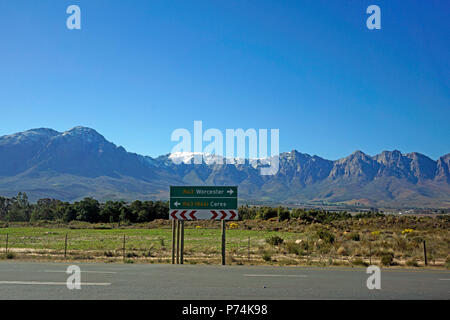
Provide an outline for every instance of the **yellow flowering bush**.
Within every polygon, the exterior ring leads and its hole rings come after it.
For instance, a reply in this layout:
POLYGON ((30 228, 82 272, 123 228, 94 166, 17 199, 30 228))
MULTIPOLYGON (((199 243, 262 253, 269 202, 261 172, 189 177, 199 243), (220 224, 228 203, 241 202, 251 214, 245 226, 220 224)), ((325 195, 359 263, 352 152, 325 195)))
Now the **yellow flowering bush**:
POLYGON ((415 230, 411 229, 404 229, 401 233, 405 235, 405 234, 409 234, 413 232, 415 230))
POLYGON ((233 222, 229 225, 229 229, 237 229, 239 227, 238 223, 234 222, 233 222))
POLYGON ((378 236, 382 233, 381 232, 377 230, 378 231, 374 231, 370 233, 374 236, 378 236))

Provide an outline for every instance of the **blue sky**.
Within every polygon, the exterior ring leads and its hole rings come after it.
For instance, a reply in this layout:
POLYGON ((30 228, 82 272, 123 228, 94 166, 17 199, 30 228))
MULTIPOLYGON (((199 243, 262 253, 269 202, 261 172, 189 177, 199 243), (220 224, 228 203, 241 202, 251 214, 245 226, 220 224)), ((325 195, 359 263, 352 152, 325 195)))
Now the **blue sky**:
POLYGON ((359 149, 372 155, 385 150, 417 151, 434 158, 450 152, 450 83, 449 79, 450 43, 450 23, 447 16, 450 6, 448 1, 353 0, 299 1, 143 1, 91 0, 87 1, 43 0, 38 1, 2 0, 0 4, 0 86, 1 136, 42 126, 64 131, 78 125, 95 128, 109 140, 133 152, 154 156, 168 153, 176 143, 170 141, 171 132, 179 127, 193 130, 193 120, 202 120, 205 129, 210 128, 279 128, 280 132, 280 151, 296 150, 334 160, 359 149), (70 31, 66 27, 66 8, 72 4, 80 5, 82 13, 82 29, 70 31), (372 3, 381 7, 382 30, 367 30, 365 10, 372 3))

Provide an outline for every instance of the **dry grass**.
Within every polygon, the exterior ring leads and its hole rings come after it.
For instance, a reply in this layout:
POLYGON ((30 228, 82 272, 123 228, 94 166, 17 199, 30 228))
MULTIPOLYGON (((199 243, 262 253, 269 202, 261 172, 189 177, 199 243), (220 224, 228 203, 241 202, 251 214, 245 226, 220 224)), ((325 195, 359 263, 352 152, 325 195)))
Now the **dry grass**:
MULTIPOLYGON (((431 217, 405 217, 387 216, 385 217, 340 220, 325 224, 315 223, 311 224, 301 220, 275 221, 248 220, 238 222, 238 227, 227 231, 227 263, 232 264, 278 265, 363 266, 371 263, 415 267, 423 267, 423 241, 426 241, 428 262, 431 267, 449 267, 450 227, 448 220, 431 217), (386 256, 393 256, 392 262, 386 264, 386 256), (275 242, 266 240, 276 238, 284 239, 275 242)), ((3 246, 7 234, 9 234, 9 252, 14 253, 14 259, 34 260, 91 261, 139 263, 170 263, 172 243, 171 232, 171 220, 157 220, 150 223, 122 226, 106 224, 97 225, 84 223, 72 223, 68 225, 41 223, 39 225, 17 224, 0 229, 0 250, 3 246), (67 255, 64 259, 64 240, 66 232, 69 239, 67 255), (126 238, 125 258, 123 254, 123 238, 124 234, 126 238)), ((220 264, 220 223, 216 221, 194 221, 185 223, 185 264, 220 264)), ((0 258, 5 255, 0 251, 0 258)))

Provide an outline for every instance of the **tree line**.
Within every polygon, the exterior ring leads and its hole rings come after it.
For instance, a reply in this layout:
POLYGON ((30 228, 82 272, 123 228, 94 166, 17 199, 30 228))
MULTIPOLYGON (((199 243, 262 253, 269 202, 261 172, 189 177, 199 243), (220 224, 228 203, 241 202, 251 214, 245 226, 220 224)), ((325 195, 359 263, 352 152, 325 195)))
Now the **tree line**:
MULTIPOLYGON (((17 196, 10 198, 0 197, 0 221, 8 221, 12 222, 57 221, 69 222, 74 221, 81 221, 93 223, 117 223, 126 222, 137 223, 148 222, 158 219, 169 219, 169 203, 165 201, 144 201, 136 200, 130 203, 123 201, 107 201, 102 203, 90 197, 71 203, 49 198, 41 199, 34 204, 29 202, 26 193, 19 192, 17 196)), ((335 220, 341 220, 351 218, 351 214, 347 212, 337 212, 315 209, 308 210, 301 208, 290 209, 285 207, 251 206, 246 205, 239 208, 239 220, 256 219, 266 220, 273 219, 280 221, 292 219, 299 219, 310 222, 326 223, 335 220)), ((355 218, 382 216, 384 215, 376 212, 358 213, 355 218)))
POLYGON ((259 207, 241 206, 239 209, 239 217, 244 220, 249 219, 259 219, 263 220, 274 219, 281 221, 293 219, 300 219, 307 222, 326 223, 336 220, 343 220, 351 218, 367 218, 384 216, 384 214, 376 212, 368 212, 358 213, 352 216, 351 214, 345 211, 340 212, 317 209, 313 209, 295 208, 291 209, 280 206, 275 208, 266 206, 259 207))
POLYGON ((168 219, 169 215, 169 206, 168 202, 162 201, 142 201, 136 200, 130 203, 122 201, 106 201, 104 204, 92 198, 88 197, 73 203, 65 202, 54 199, 40 199, 34 204, 30 203, 26 193, 19 192, 16 197, 10 198, 0 197, 0 220, 5 221, 24 221, 29 222, 46 220, 47 221, 62 221, 66 222, 77 221, 82 221, 94 223, 105 222, 130 222, 134 223, 143 222, 148 222, 157 219, 168 219))

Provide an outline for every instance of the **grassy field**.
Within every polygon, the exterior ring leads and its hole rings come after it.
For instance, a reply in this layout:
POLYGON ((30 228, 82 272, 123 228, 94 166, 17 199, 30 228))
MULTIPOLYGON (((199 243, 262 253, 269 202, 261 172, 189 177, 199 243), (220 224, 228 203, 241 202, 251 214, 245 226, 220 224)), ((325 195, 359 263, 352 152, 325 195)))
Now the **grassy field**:
MULTIPOLYGON (((384 217, 366 219, 335 221, 327 224, 311 223, 295 220, 278 222, 274 220, 268 221, 253 220, 241 221, 233 226, 227 222, 227 264, 306 265, 357 265, 380 264, 394 266, 420 267, 424 265, 423 241, 426 241, 429 267, 449 268, 450 237, 448 221, 429 217, 384 217)), ((3 259, 38 260, 124 262, 131 263, 170 263, 172 243, 171 221, 158 220, 150 223, 126 226, 121 225, 76 223, 66 224, 49 223, 4 225, 0 230, 0 254, 3 259), (66 257, 64 257, 66 234, 68 239, 66 257), (8 238, 8 254, 6 254, 6 238, 8 238), (123 249, 125 235, 125 252, 123 249)), ((220 264, 221 239, 220 223, 211 221, 194 221, 185 223, 185 263, 190 264, 202 263, 213 264, 220 264)))

